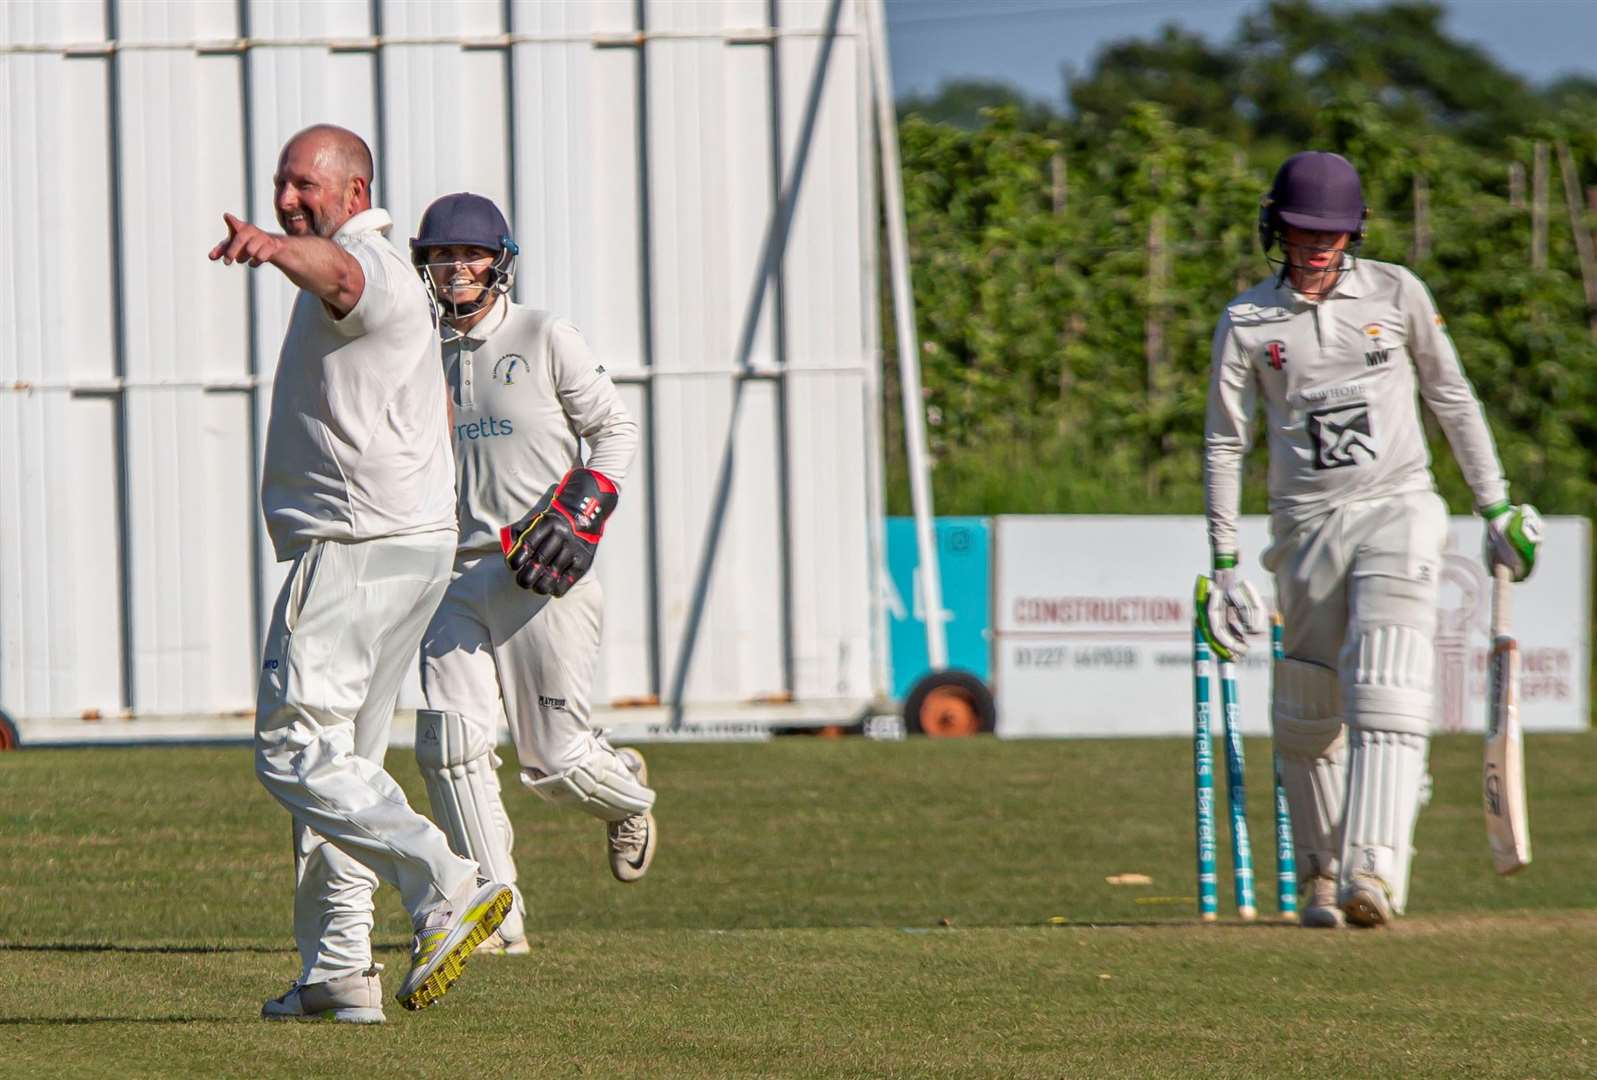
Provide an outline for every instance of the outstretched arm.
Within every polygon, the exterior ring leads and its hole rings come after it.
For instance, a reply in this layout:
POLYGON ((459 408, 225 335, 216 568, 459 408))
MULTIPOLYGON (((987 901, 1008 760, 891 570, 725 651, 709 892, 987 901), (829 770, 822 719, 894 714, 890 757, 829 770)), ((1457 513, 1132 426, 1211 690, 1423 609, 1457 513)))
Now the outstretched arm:
POLYGON ((296 286, 318 297, 337 318, 343 318, 357 305, 364 291, 365 276, 359 262, 343 248, 329 240, 314 236, 289 236, 267 232, 230 214, 223 214, 229 235, 209 252, 209 259, 227 264, 244 263, 256 268, 268 262, 281 270, 296 286))

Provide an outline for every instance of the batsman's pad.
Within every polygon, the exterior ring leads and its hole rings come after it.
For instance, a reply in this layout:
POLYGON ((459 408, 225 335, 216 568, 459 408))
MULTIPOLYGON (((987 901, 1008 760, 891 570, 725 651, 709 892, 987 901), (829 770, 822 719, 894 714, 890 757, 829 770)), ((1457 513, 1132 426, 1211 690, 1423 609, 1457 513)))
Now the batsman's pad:
POLYGON ((1348 719, 1351 726, 1364 729, 1428 735, 1433 704, 1434 645, 1429 635, 1407 625, 1382 625, 1365 630, 1356 641, 1357 657, 1352 673, 1348 719))
POLYGON ((468 722, 459 712, 418 709, 415 748, 418 765, 426 786, 434 817, 456 853, 478 862, 485 877, 511 885, 518 879, 512 853, 513 836, 503 807, 501 789, 495 769, 499 763, 485 726, 468 722))
POLYGON ((656 793, 644 784, 615 751, 606 747, 591 752, 578 764, 558 774, 549 774, 533 768, 523 768, 521 775, 523 784, 543 799, 555 805, 573 805, 592 815, 608 822, 617 822, 652 809, 656 793))
POLYGON ((1385 883, 1394 911, 1401 914, 1406 906, 1414 829, 1426 767, 1428 736, 1407 732, 1354 729, 1350 734, 1348 803, 1341 877, 1345 885, 1356 877, 1374 877, 1385 883))
POLYGON ((618 501, 618 489, 609 478, 591 469, 573 468, 559 484, 549 490, 529 512, 512 525, 502 528, 500 537, 505 559, 519 586, 544 595, 563 596, 591 567, 607 521, 618 501))
POLYGON ((1337 672, 1321 665, 1285 658, 1273 664, 1272 719, 1280 780, 1289 802, 1299 878, 1337 877, 1343 844, 1342 829, 1346 786, 1347 742, 1342 717, 1342 696, 1337 672))

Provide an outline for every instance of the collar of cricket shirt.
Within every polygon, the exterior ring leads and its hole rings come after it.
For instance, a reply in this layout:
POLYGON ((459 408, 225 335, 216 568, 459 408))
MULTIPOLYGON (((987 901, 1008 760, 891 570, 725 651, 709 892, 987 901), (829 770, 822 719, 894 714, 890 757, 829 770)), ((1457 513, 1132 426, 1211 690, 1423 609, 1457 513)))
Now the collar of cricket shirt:
POLYGON ((360 212, 348 219, 335 233, 333 238, 336 242, 342 239, 348 239, 362 232, 376 231, 386 235, 392 228, 392 219, 387 210, 373 207, 360 212))
POLYGON ((495 299, 494 305, 482 319, 461 336, 476 342, 486 341, 505 323, 511 302, 507 296, 500 294, 495 299))
POLYGON ((1335 298, 1357 299, 1365 294, 1367 287, 1363 259, 1355 257, 1353 267, 1341 272, 1329 293, 1316 300, 1296 290, 1289 282, 1283 281, 1277 286, 1277 294, 1283 306, 1291 310, 1302 310, 1335 298))

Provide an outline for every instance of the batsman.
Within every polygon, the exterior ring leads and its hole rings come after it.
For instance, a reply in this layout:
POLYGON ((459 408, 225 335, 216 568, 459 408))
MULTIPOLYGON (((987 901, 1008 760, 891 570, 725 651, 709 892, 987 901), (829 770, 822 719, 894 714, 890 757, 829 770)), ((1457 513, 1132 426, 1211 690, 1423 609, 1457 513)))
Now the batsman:
POLYGON ((638 444, 639 430, 605 369, 569 321, 510 301, 518 249, 501 210, 483 196, 463 192, 438 198, 423 214, 411 258, 440 305, 445 373, 451 396, 458 497, 459 543, 448 588, 422 640, 421 675, 427 708, 418 711, 416 753, 435 816, 457 853, 478 861, 515 890, 514 908, 481 948, 489 953, 526 953, 525 909, 512 856, 512 831, 503 806, 494 748, 501 707, 509 723, 524 786, 551 803, 574 806, 606 823, 608 860, 614 877, 631 883, 647 873, 657 838, 644 759, 632 748, 617 749, 589 725, 590 691, 600 643, 604 593, 590 567, 638 444))
POLYGON ((1406 267, 1358 257, 1368 214, 1357 169, 1336 153, 1303 152, 1282 164, 1258 214, 1259 238, 1275 273, 1226 305, 1213 337, 1205 439, 1206 507, 1213 583, 1200 598, 1200 623, 1216 655, 1239 657, 1265 618, 1257 591, 1242 579, 1236 537, 1242 466, 1256 403, 1262 400, 1268 434, 1270 543, 1259 559, 1272 574, 1285 627, 1284 652, 1273 677, 1272 722, 1281 778, 1290 803, 1304 926, 1385 926, 1406 909, 1415 819, 1426 766, 1433 702, 1433 655, 1438 584, 1448 510, 1435 488, 1418 402, 1425 402, 1447 439, 1487 526, 1486 558, 1523 580, 1534 567, 1542 526, 1534 507, 1513 505, 1483 412, 1427 287, 1406 267))

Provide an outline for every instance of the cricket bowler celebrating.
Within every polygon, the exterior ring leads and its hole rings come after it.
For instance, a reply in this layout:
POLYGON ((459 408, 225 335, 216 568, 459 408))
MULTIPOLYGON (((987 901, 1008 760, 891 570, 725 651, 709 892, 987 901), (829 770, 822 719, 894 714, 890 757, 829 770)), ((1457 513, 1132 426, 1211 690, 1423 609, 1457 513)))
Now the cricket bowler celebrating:
POLYGON ((416 931, 411 967, 396 996, 409 1009, 425 1007, 447 992, 472 950, 495 930, 514 898, 506 884, 482 880, 477 863, 453 853, 443 833, 413 809, 382 763, 401 680, 447 583, 456 534, 447 415, 431 301, 388 235, 390 215, 371 206, 372 158, 364 141, 345 129, 320 124, 296 134, 282 150, 274 180, 276 214, 285 234, 273 234, 226 214, 227 236, 209 254, 227 264, 274 265, 301 290, 292 311, 275 378, 263 469, 262 506, 277 558, 294 564, 277 599, 265 644, 255 730, 255 767, 262 784, 293 814, 296 869, 294 929, 304 968, 294 987, 262 1008, 267 1019, 324 1017, 372 1024, 383 1020, 379 966, 372 961, 373 894, 379 878, 396 886, 416 931))
POLYGON ((1260 240, 1280 272, 1230 302, 1214 331, 1205 447, 1207 514, 1214 578, 1198 583, 1199 616, 1205 635, 1220 658, 1240 657, 1264 619, 1258 593, 1240 578, 1236 533, 1242 465, 1256 398, 1263 402, 1268 433, 1271 544, 1260 560, 1274 574, 1286 656, 1275 669, 1272 713, 1281 780, 1289 798, 1306 926, 1383 926, 1403 912, 1408 892, 1413 830, 1426 766, 1433 691, 1433 649, 1438 581, 1447 524, 1447 508, 1435 490, 1417 399, 1423 399, 1445 434, 1488 526, 1487 556, 1523 580, 1533 568, 1542 525, 1534 507, 1512 505, 1484 414, 1428 291, 1411 270, 1357 257, 1367 212, 1356 168, 1337 154, 1305 151, 1284 162, 1259 212, 1260 240))
MULTIPOLYGON (((427 707, 417 714, 416 754, 435 815, 458 853, 478 861, 494 879, 515 883, 511 828, 501 800, 494 749, 501 705, 510 726, 523 784, 550 803, 574 806, 606 822, 610 867, 623 883, 641 879, 652 861, 657 837, 644 759, 635 749, 615 749, 589 725, 591 684, 599 649, 604 593, 589 568, 638 443, 638 426, 621 401, 610 377, 569 321, 510 301, 517 250, 502 212, 483 196, 461 193, 441 197, 426 210, 412 245, 412 261, 437 296, 443 318, 444 366, 451 396, 458 490, 459 543, 447 592, 422 641, 422 681, 427 707)), ((484 951, 525 954, 524 904, 518 890, 515 905, 484 951)))

